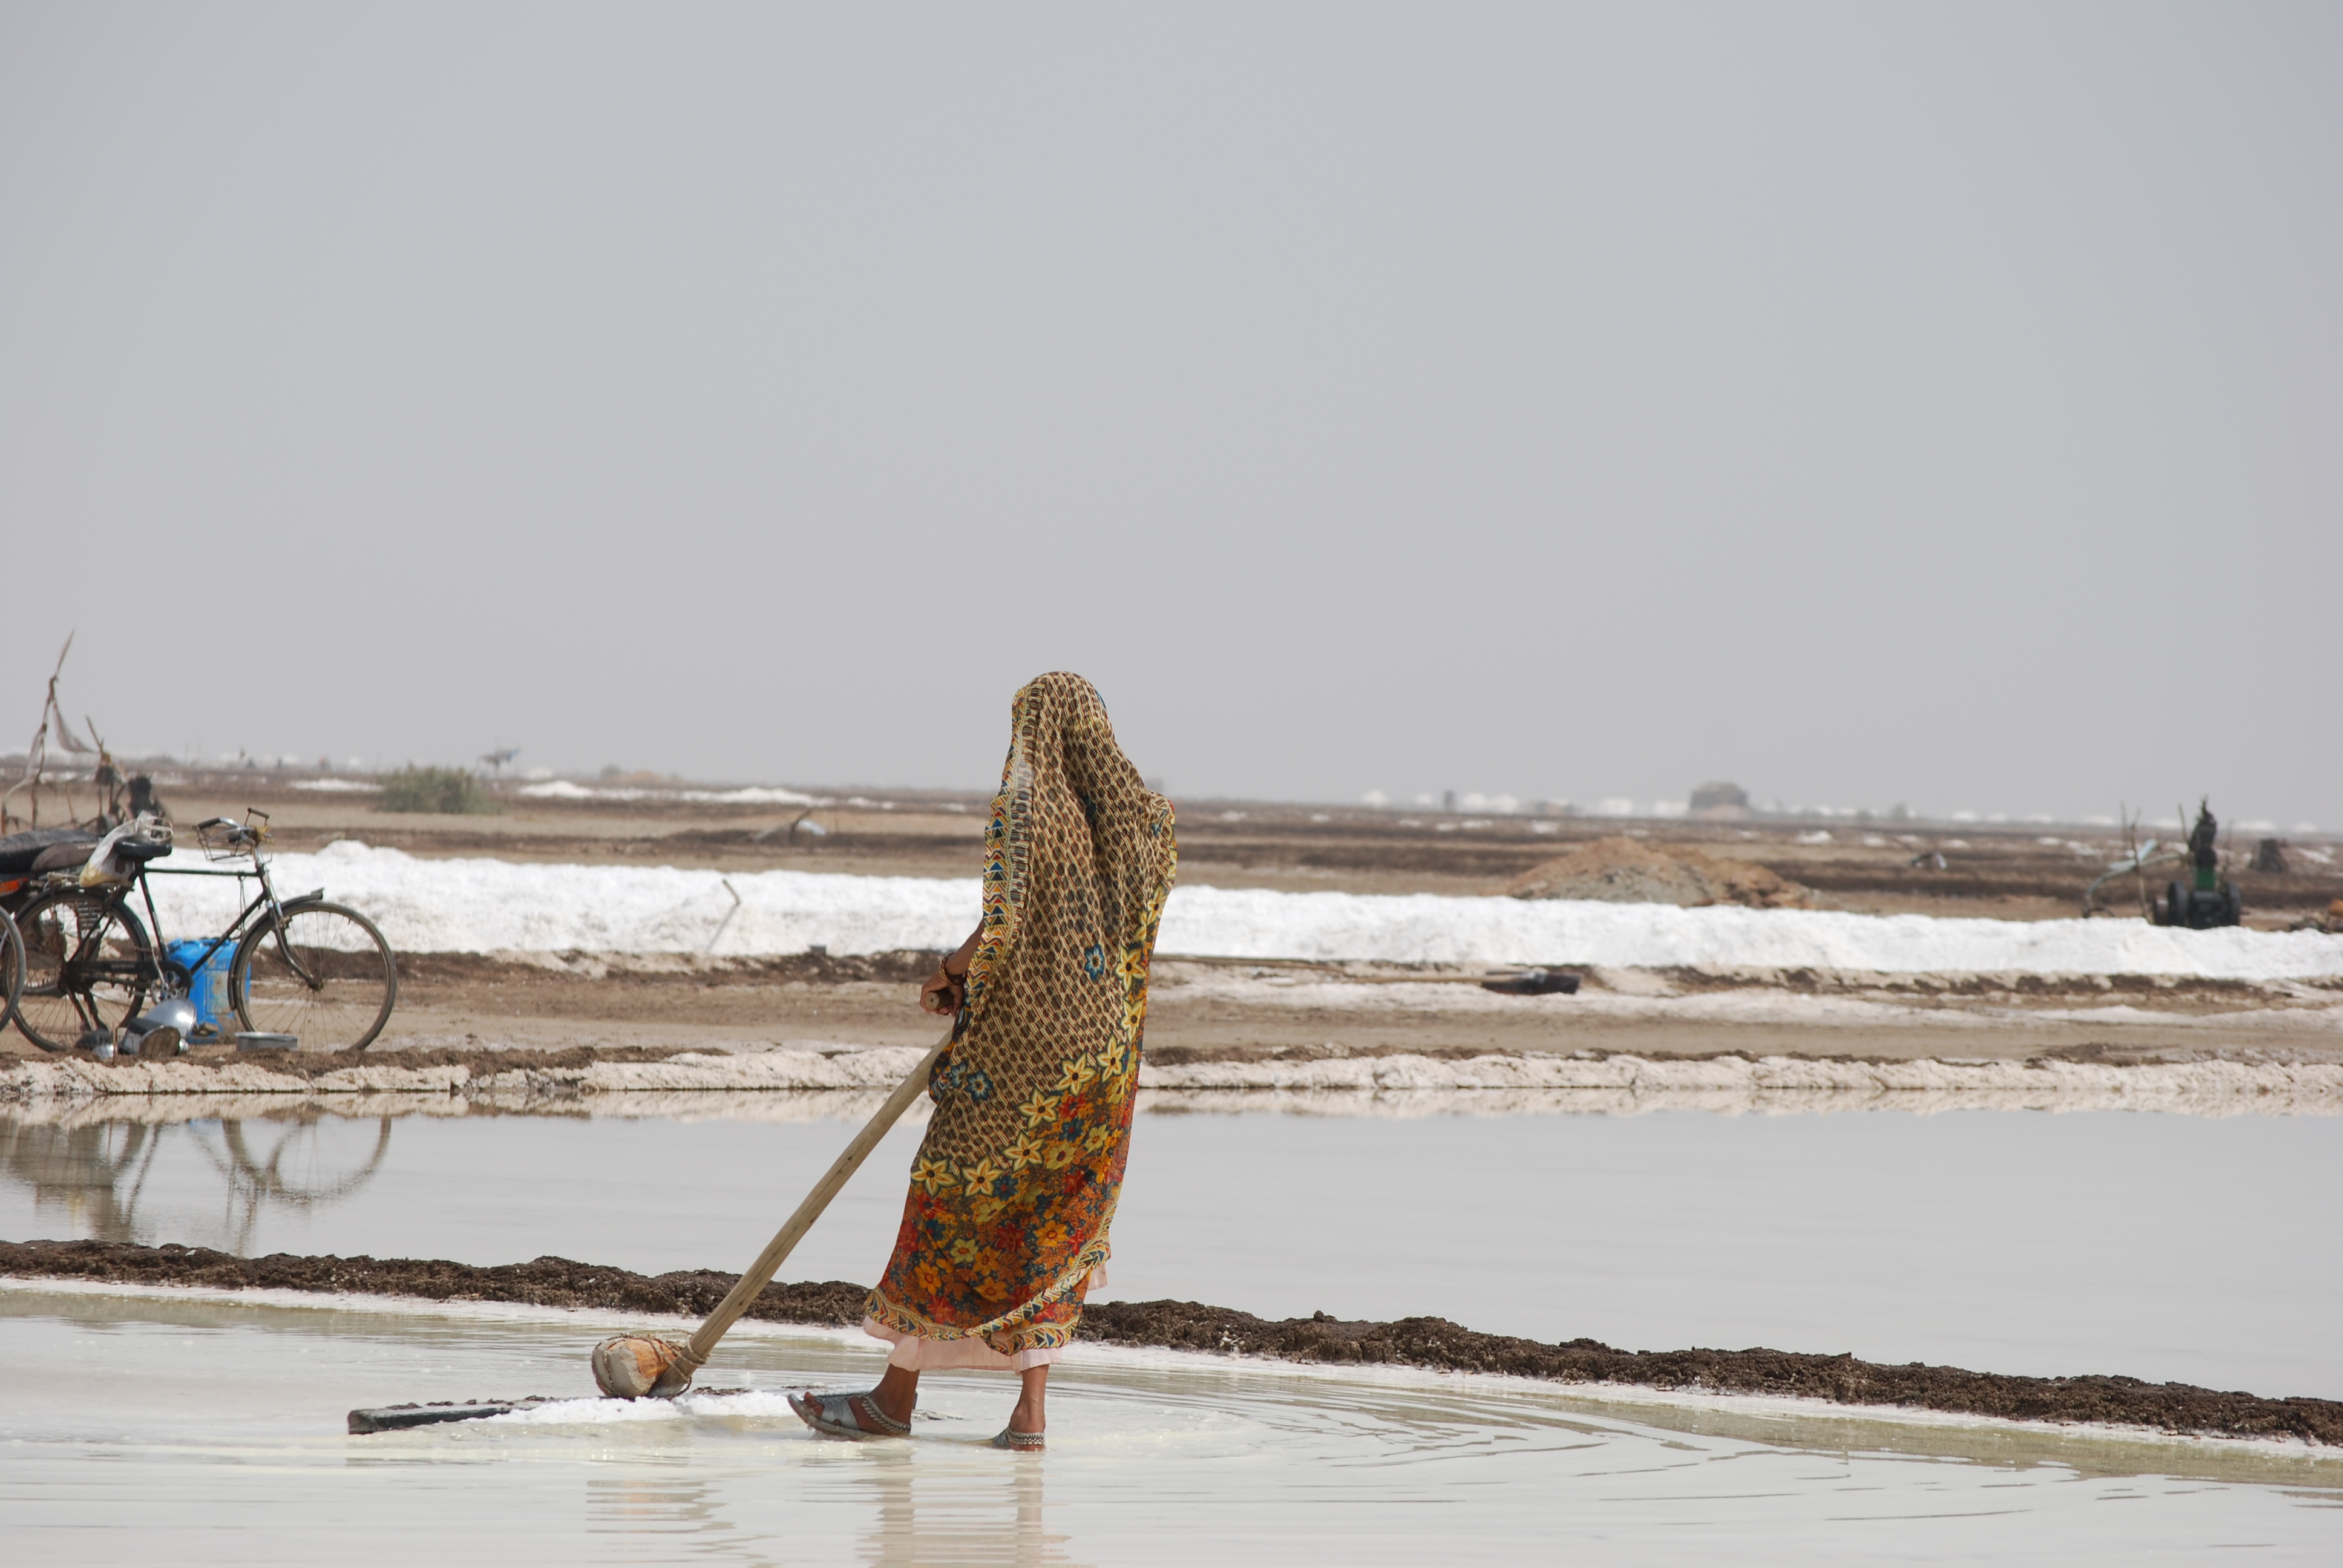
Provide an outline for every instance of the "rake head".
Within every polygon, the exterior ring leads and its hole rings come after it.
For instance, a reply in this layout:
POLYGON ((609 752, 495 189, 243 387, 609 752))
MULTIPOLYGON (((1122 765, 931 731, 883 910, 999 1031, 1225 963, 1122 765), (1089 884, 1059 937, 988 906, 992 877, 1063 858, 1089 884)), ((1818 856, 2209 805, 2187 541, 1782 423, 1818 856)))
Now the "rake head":
POLYGON ((686 1345, 649 1334, 617 1335, 600 1342, 591 1352, 590 1363, 597 1385, 606 1396, 623 1399, 673 1398, 687 1391, 699 1364, 686 1345))

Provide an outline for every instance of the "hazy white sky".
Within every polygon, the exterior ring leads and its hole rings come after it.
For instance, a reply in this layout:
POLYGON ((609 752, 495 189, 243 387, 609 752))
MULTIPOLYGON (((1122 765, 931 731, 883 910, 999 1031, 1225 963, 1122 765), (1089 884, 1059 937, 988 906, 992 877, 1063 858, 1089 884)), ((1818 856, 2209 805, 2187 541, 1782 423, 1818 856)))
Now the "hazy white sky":
POLYGON ((452 760, 518 742, 524 765, 646 767, 742 779, 987 786, 1016 684, 1053 667, 1096 678, 1137 761, 1174 792, 1354 799, 1368 789, 1673 799, 1720 775, 1767 799, 2080 815, 2209 793, 2227 816, 2343 824, 2343 13, 2332 4, 921 6, 479 5, 0 5, 0 517, 7 592, 0 748, 21 746, 57 643, 78 628, 66 695, 126 747, 452 760))

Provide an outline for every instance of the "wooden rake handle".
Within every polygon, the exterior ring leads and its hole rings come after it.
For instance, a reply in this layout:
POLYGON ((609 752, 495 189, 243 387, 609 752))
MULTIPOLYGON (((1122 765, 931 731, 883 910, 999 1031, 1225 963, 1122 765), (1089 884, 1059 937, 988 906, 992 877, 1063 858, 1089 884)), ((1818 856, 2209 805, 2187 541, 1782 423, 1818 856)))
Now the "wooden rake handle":
POLYGON ((682 1348, 689 1369, 696 1372, 773 1277, 794 1248, 914 1100, 926 1091, 930 1070, 953 1039, 950 1030, 885 1101, 771 1240, 750 1267, 682 1348))

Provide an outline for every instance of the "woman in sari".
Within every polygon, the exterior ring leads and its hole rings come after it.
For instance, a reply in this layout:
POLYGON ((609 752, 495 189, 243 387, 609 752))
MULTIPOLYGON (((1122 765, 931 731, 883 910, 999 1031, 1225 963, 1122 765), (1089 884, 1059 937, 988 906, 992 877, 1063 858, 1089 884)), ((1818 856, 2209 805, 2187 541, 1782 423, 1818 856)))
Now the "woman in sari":
POLYGON ((921 988, 921 1005, 955 1019, 953 1040, 930 1073, 931 1118, 916 1160, 895 1251, 866 1304, 865 1332, 893 1344, 882 1381, 862 1393, 792 1395, 793 1408, 816 1430, 846 1437, 909 1436, 919 1376, 924 1370, 984 1368, 1016 1371, 1021 1393, 996 1446, 1030 1451, 1043 1447, 1047 1372, 1071 1341, 1088 1292, 1105 1285, 1109 1234, 1128 1155, 1152 946, 1177 860, 1171 804, 1146 788, 1119 747, 1096 689, 1076 674, 1040 676, 1015 697, 1009 755, 988 828, 980 923, 921 988))

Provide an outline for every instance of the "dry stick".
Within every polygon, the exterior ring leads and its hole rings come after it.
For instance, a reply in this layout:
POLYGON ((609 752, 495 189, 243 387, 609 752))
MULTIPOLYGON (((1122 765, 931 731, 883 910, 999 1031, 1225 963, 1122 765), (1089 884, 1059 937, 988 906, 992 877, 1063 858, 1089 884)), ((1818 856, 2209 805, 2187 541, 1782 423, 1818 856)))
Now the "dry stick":
POLYGON ((742 905, 742 901, 728 878, 719 878, 720 884, 731 898, 731 907, 726 912, 716 930, 703 948, 703 956, 709 955, 742 905))
MULTIPOLYGON (((2140 852, 2137 844, 2137 831, 2138 818, 2127 815, 2127 843, 2133 864, 2139 909, 2142 920, 2152 924, 2154 918, 2153 910, 2146 887, 2140 852)), ((2127 808, 2119 803, 2119 814, 2127 814, 2127 808)))
POLYGON ((888 1098, 773 1238, 748 1271, 685 1344, 685 1359, 694 1371, 704 1364, 715 1347, 773 1278, 796 1244, 827 1208, 866 1158, 927 1085, 930 1070, 953 1039, 949 1030, 888 1098))

